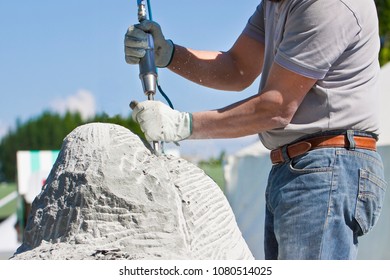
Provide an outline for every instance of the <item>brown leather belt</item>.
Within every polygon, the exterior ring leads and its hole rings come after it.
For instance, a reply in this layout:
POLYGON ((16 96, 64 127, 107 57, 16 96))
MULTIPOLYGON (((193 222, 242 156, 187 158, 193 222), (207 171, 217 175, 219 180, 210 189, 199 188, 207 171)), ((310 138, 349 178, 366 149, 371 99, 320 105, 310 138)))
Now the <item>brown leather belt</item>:
MULTIPOLYGON (((270 154, 271 160, 273 164, 277 164, 285 162, 285 157, 283 157, 283 149, 286 149, 287 154, 290 159, 303 154, 310 150, 322 148, 350 148, 349 142, 346 135, 338 135, 336 136, 325 136, 315 137, 279 148, 272 150, 270 154)), ((355 148, 371 150, 376 151, 376 139, 371 137, 354 136, 355 148)))

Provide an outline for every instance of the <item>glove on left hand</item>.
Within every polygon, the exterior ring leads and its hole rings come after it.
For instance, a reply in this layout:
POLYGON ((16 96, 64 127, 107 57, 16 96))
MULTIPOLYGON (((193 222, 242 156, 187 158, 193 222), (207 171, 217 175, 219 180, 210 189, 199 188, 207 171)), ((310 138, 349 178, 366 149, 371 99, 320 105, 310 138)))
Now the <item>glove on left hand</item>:
POLYGON ((180 112, 171 108, 163 103, 158 101, 145 101, 137 104, 133 109, 132 118, 140 124, 141 129, 144 133, 147 140, 150 141, 154 141, 175 142, 183 140, 189 137, 192 133, 192 114, 185 112, 180 112))
POLYGON ((153 37, 154 43, 154 48, 155 60, 156 66, 161 68, 166 67, 170 64, 174 51, 174 43, 170 40, 166 40, 158 23, 149 20, 145 20, 140 23, 129 27, 125 36, 125 59, 128 64, 138 64, 140 60, 145 54, 145 50, 148 48, 147 33, 151 33, 153 37))

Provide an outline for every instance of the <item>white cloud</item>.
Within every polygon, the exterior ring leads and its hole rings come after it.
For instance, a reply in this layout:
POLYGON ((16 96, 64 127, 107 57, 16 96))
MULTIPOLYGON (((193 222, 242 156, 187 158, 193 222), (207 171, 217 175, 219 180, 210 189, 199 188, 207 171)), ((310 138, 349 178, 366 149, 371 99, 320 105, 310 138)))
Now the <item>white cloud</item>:
POLYGON ((65 113, 66 111, 75 112, 79 112, 84 120, 94 116, 96 112, 96 106, 95 99, 93 95, 90 91, 81 89, 76 92, 75 94, 62 99, 60 98, 54 100, 51 105, 52 108, 60 113, 65 113))

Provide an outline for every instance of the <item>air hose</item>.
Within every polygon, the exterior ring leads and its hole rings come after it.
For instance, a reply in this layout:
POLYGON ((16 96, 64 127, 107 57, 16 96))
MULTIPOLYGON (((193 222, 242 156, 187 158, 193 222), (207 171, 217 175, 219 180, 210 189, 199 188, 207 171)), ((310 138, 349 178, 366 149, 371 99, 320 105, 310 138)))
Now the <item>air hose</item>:
MULTIPOLYGON (((159 85, 159 80, 157 77, 157 88, 160 93, 166 101, 171 108, 174 109, 173 105, 171 101, 167 95, 163 90, 160 84, 159 85)), ((150 0, 146 0, 147 6, 147 11, 149 20, 153 21, 152 12, 152 10, 150 0)), ((137 0, 139 4, 143 0, 137 0)), ((156 73, 158 73, 158 70, 156 66, 156 73)), ((158 78, 158 75, 157 76, 158 78)))

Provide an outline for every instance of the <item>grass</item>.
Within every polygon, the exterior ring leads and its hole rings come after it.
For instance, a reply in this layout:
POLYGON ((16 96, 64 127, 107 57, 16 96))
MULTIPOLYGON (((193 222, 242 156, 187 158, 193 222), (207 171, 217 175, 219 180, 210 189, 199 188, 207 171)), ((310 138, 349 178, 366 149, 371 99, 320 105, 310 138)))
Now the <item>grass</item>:
POLYGON ((223 191, 224 191, 224 187, 225 185, 223 173, 223 168, 221 164, 216 163, 202 162, 204 163, 199 163, 199 168, 201 168, 207 175, 213 179, 222 190, 223 191))
MULTIPOLYGON (((2 207, 0 209, 0 220, 7 218, 7 217, 16 212, 17 206, 17 199, 14 199, 2 207)), ((16 184, 14 183, 9 184, 1 183, 0 186, 0 200, 2 199, 13 192, 16 191, 16 184)))

